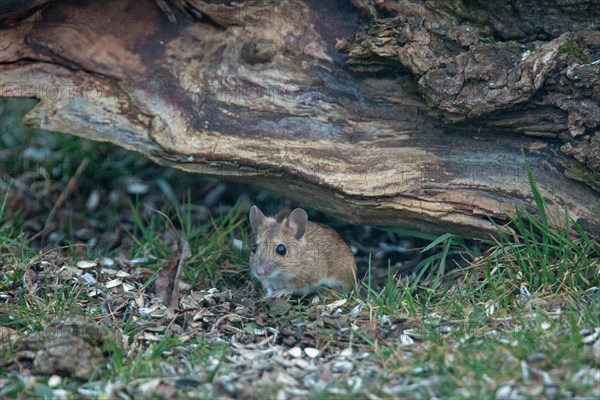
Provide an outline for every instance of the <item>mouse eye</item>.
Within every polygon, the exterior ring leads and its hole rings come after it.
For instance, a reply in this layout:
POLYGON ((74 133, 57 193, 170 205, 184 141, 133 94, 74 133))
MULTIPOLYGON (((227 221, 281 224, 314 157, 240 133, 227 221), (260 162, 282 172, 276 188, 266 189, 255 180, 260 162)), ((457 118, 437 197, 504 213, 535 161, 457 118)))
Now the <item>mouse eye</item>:
POLYGON ((252 253, 255 254, 256 254, 257 248, 258 248, 258 244, 253 244, 252 249, 252 253))
POLYGON ((276 251, 279 255, 284 256, 286 253, 286 248, 283 244, 279 244, 276 249, 276 251))

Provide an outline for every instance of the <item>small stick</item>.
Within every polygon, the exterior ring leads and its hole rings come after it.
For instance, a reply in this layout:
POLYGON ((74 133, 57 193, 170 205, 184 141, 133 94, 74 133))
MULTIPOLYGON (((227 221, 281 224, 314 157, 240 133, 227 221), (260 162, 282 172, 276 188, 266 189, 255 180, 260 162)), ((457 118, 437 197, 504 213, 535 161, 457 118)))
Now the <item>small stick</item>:
POLYGON ((31 240, 35 240, 41 234, 43 238, 47 234, 49 227, 50 222, 52 221, 55 215, 72 192, 77 184, 80 177, 86 168, 90 161, 86 158, 82 160, 82 161, 62 192, 48 216, 42 231, 32 237, 31 240))

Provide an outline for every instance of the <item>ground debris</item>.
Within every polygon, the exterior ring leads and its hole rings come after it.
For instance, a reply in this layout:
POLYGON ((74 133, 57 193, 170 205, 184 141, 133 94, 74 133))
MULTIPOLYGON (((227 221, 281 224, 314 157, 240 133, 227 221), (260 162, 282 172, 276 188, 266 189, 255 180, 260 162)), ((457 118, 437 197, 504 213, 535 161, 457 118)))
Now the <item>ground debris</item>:
POLYGON ((162 300, 165 305, 172 309, 178 307, 179 291, 179 279, 184 264, 192 255, 189 245, 185 240, 179 237, 176 242, 176 246, 173 252, 173 256, 163 267, 159 273, 156 283, 156 293, 162 300))
POLYGON ((33 333, 16 342, 16 354, 7 361, 5 367, 9 370, 17 370, 23 372, 30 368, 33 374, 65 376, 84 380, 89 379, 96 368, 105 364, 105 352, 110 351, 110 345, 120 346, 121 339, 115 331, 111 331, 108 327, 93 322, 83 317, 68 317, 52 321, 41 331, 33 333))

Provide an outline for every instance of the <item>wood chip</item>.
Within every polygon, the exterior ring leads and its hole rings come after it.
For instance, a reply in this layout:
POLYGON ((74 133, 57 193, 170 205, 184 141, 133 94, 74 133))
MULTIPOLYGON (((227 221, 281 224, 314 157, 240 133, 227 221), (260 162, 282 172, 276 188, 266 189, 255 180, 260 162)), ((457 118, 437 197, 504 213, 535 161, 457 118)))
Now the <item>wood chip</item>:
POLYGON ((62 272, 66 270, 76 275, 81 275, 83 272, 80 270, 76 268, 66 265, 65 265, 61 267, 58 272, 62 272))
POLYGON ((157 335, 146 332, 141 335, 140 334, 140 339, 156 342, 158 342, 162 340, 162 335, 157 335))
POLYGON ((314 359, 315 358, 320 354, 320 352, 319 350, 315 348, 308 347, 304 349, 304 351, 307 355, 309 357, 314 359))
POLYGON ((128 272, 120 270, 116 274, 117 277, 122 278, 126 278, 131 276, 128 272))
POLYGON ((333 310, 346 304, 347 303, 347 299, 341 299, 339 300, 338 300, 326 305, 325 307, 329 310, 333 310))
POLYGON ((111 288, 117 287, 123 283, 122 280, 117 278, 118 279, 114 279, 106 283, 105 286, 110 289, 111 288))
POLYGON ((77 267, 81 269, 88 269, 93 268, 97 266, 97 263, 95 262, 82 260, 77 262, 77 267))
POLYGON ((110 275, 116 275, 118 271, 116 270, 106 268, 102 268, 100 272, 103 274, 110 275))
POLYGON ((300 347, 296 346, 288 350, 288 354, 294 358, 298 358, 301 357, 302 353, 302 351, 300 347))
POLYGON ((134 295, 134 299, 135 303, 138 308, 143 308, 145 304, 144 301, 143 295, 139 292, 134 295))
POLYGON ((123 290, 126 292, 130 292, 134 290, 135 288, 135 286, 130 284, 124 283, 123 284, 123 290))

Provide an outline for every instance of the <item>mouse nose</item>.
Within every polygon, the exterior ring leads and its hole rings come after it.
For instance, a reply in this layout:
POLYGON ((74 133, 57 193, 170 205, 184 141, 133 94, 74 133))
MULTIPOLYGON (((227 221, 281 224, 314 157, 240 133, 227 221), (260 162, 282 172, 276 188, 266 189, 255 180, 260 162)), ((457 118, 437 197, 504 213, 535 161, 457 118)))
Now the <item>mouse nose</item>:
POLYGON ((258 264, 256 268, 256 273, 259 277, 263 277, 268 275, 271 269, 269 264, 263 263, 259 264, 258 264))

